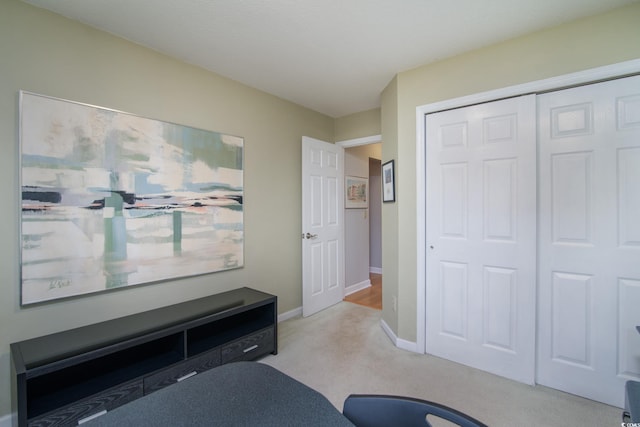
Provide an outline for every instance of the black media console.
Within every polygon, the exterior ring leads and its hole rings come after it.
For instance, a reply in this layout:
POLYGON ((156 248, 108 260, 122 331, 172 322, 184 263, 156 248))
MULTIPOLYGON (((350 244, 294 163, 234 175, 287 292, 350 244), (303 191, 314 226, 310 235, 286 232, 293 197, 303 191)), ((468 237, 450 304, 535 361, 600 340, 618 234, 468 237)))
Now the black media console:
POLYGON ((11 344, 11 353, 14 368, 17 394, 16 398, 19 426, 61 426, 76 425, 140 397, 219 365, 242 360, 254 360, 269 353, 277 355, 277 300, 275 296, 247 288, 242 288, 211 296, 24 341, 11 344))

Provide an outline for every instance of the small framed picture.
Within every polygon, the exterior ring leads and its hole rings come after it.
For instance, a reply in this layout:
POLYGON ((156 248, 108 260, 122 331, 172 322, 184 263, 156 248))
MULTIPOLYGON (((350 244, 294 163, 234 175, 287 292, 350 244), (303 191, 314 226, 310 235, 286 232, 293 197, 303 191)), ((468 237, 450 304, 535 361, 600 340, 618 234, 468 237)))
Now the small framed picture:
POLYGON ((390 160, 382 165, 382 176, 383 202, 395 202, 395 179, 394 160, 390 160))
POLYGON ((345 208, 368 208, 368 178, 357 177, 353 176, 345 176, 345 208))

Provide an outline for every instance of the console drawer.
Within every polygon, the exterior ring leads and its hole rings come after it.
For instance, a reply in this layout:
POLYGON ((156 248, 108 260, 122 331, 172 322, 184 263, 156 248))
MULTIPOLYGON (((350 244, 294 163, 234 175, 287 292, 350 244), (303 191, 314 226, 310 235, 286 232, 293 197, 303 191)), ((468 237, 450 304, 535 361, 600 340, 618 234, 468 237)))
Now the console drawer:
POLYGON ((148 394, 196 374, 220 365, 221 363, 220 349, 219 348, 207 352, 197 356, 192 357, 172 367, 148 376, 144 378, 144 394, 148 394))
POLYGON ((269 327, 225 345, 221 347, 221 360, 223 364, 231 361, 252 360, 261 355, 274 351, 274 327, 269 327))
POLYGON ((137 380, 113 388, 79 401, 73 404, 28 421, 28 426, 47 427, 76 425, 80 421, 99 416, 107 411, 112 410, 118 407, 143 396, 143 384, 141 380, 137 380))

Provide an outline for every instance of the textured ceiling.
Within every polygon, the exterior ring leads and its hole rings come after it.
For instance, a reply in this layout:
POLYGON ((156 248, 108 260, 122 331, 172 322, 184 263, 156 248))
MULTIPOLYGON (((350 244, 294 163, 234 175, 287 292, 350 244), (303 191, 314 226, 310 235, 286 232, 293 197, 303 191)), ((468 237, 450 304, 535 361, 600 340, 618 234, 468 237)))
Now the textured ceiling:
POLYGON ((631 3, 638 0, 24 0, 33 5, 44 8, 203 68, 333 117, 337 117, 378 107, 380 94, 395 74, 434 61, 534 31, 631 3))

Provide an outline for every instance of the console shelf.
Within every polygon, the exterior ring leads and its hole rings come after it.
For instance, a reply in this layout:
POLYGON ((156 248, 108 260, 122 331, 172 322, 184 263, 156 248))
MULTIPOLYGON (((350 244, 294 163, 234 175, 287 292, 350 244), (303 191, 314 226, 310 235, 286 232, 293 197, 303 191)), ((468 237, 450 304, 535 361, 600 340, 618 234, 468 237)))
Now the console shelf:
POLYGON ((108 321, 11 344, 11 350, 17 394, 18 426, 67 426, 92 417, 193 375, 221 364, 241 360, 254 360, 269 353, 277 354, 277 297, 248 288, 243 288, 108 321))

